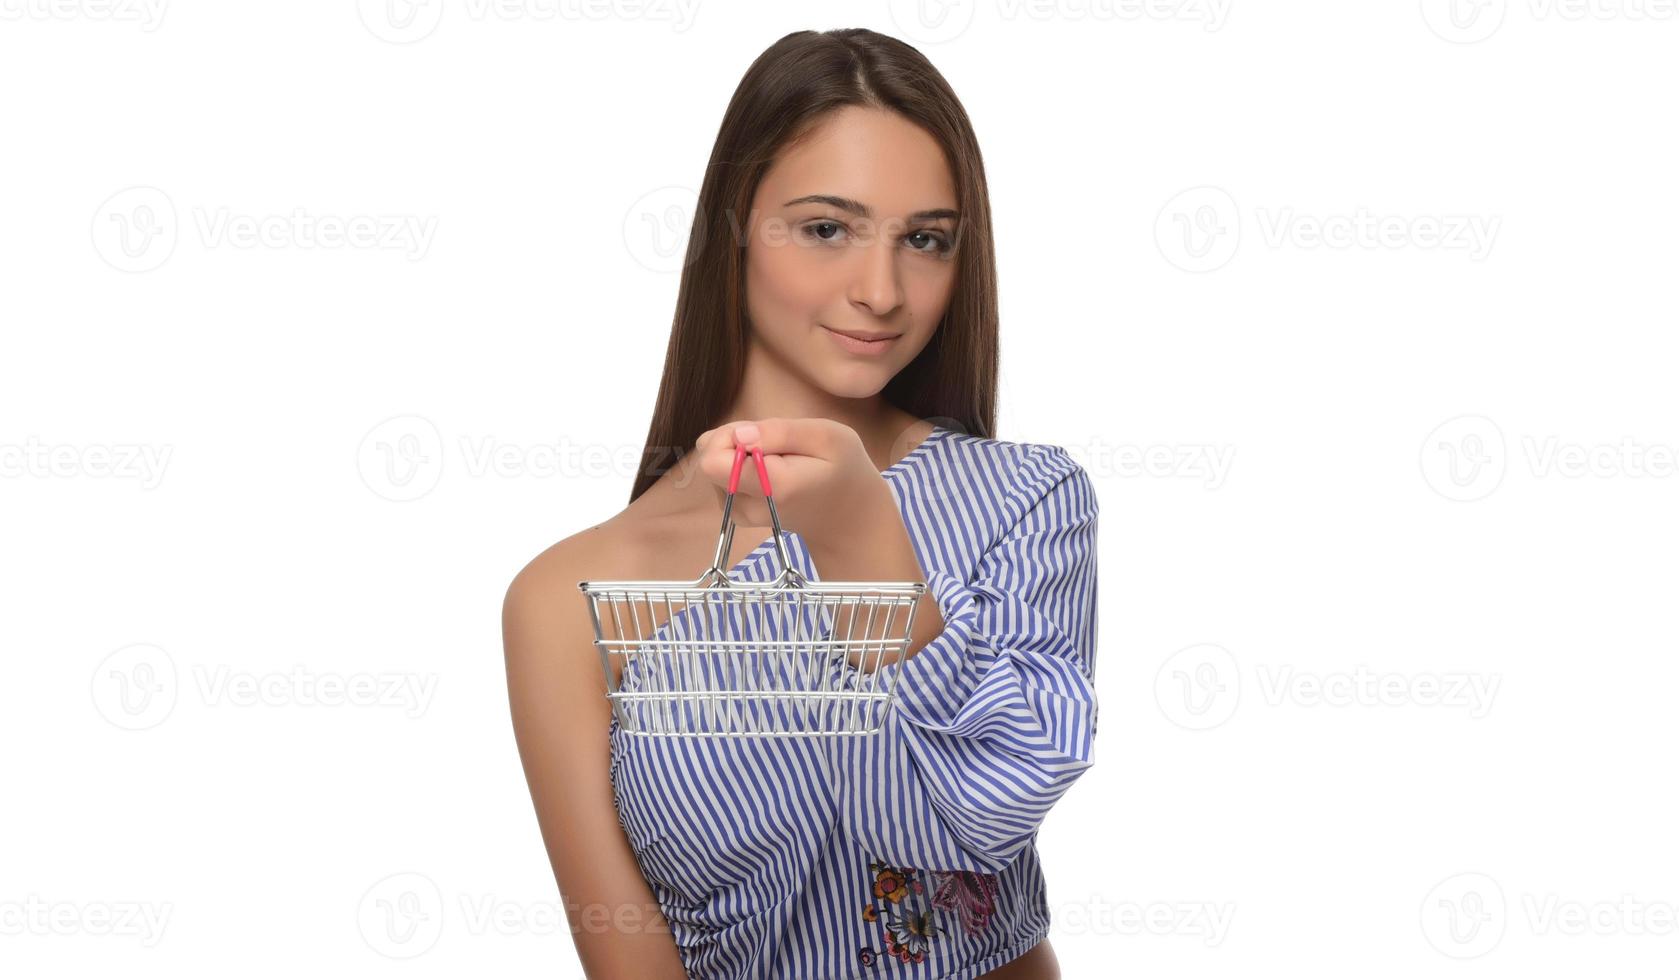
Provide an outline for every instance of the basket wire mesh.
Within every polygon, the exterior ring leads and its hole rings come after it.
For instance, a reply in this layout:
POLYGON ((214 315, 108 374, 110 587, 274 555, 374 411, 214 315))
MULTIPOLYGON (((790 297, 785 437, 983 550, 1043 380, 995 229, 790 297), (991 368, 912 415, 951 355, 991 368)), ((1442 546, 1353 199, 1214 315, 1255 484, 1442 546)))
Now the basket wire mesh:
POLYGON ((731 513, 746 450, 737 446, 725 501, 717 548, 710 567, 695 581, 580 581, 579 588, 587 601, 609 697, 620 731, 631 735, 691 737, 773 737, 866 735, 878 732, 895 701, 900 663, 911 636, 917 601, 926 590, 925 582, 824 582, 808 580, 790 560, 760 448, 751 450, 770 515, 779 574, 765 582, 732 579, 726 565, 735 529, 731 513))

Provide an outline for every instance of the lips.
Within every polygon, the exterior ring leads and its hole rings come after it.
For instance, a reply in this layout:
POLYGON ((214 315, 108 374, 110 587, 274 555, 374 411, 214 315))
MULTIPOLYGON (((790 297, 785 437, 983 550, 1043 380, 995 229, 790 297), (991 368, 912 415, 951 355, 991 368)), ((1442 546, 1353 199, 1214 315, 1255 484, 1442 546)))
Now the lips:
POLYGON ((835 329, 824 325, 824 328, 841 335, 860 341, 873 342, 892 339, 902 335, 898 333, 867 333, 835 329))
POLYGON ((839 347, 850 354, 866 356, 877 356, 892 348, 901 334, 883 333, 876 334, 835 330, 822 325, 823 328, 839 347))

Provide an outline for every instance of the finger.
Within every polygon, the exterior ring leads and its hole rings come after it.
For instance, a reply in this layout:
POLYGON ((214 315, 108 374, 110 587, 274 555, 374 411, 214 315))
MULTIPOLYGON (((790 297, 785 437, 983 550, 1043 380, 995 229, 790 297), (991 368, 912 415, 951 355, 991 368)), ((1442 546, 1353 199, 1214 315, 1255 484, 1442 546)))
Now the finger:
MULTIPOLYGON (((750 447, 757 446, 767 455, 799 455, 826 458, 833 456, 836 442, 834 428, 838 423, 822 418, 799 418, 769 417, 750 423, 756 430, 757 439, 742 443, 750 447)), ((737 424, 736 433, 742 427, 737 424)))
POLYGON ((757 424, 752 421, 744 421, 732 424, 730 428, 735 445, 750 448, 758 447, 761 439, 761 432, 757 424))
POLYGON ((738 442, 750 446, 750 443, 743 443, 735 437, 735 431, 738 427, 752 425, 751 420, 739 419, 727 422, 706 431, 696 440, 696 449, 713 449, 722 448, 732 452, 738 442))
MULTIPOLYGON (((727 480, 732 469, 737 452, 737 441, 734 436, 734 430, 738 426, 747 424, 743 419, 723 424, 703 432, 696 438, 693 453, 697 464, 715 484, 720 501, 726 491, 727 480)), ((752 462, 744 461, 742 488, 750 490, 756 486, 755 481, 749 485, 745 474, 753 470, 752 462)))

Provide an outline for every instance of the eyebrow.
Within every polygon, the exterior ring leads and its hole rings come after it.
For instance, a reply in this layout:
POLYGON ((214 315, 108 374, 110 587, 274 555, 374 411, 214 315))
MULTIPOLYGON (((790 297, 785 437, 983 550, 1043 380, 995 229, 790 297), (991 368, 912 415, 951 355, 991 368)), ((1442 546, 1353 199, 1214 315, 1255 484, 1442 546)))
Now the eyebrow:
MULTIPOLYGON (((784 206, 788 207, 805 203, 817 203, 826 204, 864 218, 872 218, 872 211, 867 205, 845 197, 821 194, 815 194, 796 198, 787 202, 784 206)), ((959 219, 959 211, 947 208, 938 208, 914 212, 907 218, 912 222, 930 221, 944 218, 959 219)))

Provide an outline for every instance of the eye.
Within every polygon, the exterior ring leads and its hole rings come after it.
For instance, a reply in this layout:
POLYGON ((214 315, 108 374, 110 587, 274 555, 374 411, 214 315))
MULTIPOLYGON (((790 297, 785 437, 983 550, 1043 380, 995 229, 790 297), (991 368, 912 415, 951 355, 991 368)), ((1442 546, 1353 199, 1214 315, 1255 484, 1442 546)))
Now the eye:
POLYGON ((905 241, 911 243, 912 250, 939 257, 947 256, 951 251, 953 246, 948 238, 936 232, 923 230, 912 233, 905 237, 905 241))
POLYGON ((805 238, 821 243, 832 243, 839 240, 838 235, 845 230, 838 222, 823 220, 809 223, 800 227, 805 238), (832 234, 824 234, 823 230, 830 230, 832 234))

